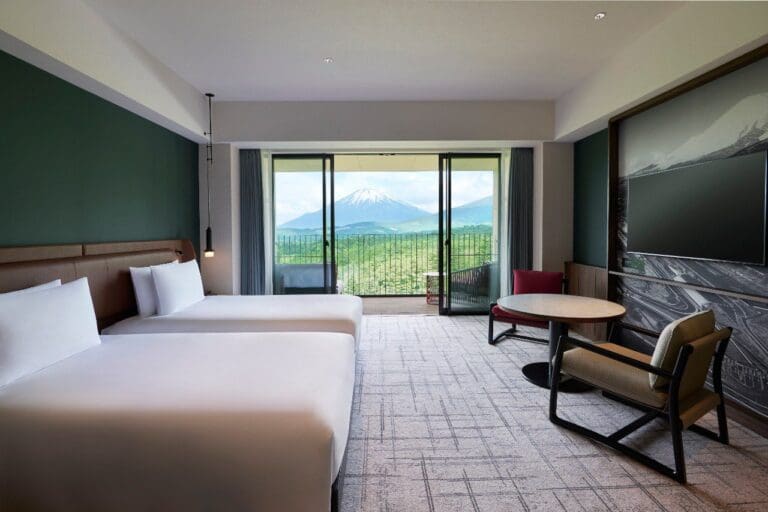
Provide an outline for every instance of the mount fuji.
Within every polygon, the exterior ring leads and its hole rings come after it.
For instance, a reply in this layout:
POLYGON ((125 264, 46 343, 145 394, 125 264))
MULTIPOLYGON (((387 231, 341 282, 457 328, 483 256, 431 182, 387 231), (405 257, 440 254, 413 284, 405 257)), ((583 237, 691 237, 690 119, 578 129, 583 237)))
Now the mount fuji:
MULTIPOLYGON (((394 199, 383 192, 375 189, 362 188, 334 202, 335 222, 337 227, 361 223, 396 224, 417 218, 431 215, 431 213, 408 203, 394 199)), ((316 229, 322 227, 322 210, 306 213, 277 227, 283 229, 316 229)))

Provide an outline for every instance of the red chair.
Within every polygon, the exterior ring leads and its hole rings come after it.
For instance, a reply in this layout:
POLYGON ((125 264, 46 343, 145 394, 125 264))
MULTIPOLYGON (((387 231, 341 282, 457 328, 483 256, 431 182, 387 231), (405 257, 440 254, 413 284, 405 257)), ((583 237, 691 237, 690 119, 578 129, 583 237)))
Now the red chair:
MULTIPOLYGON (((489 320, 488 343, 494 345, 503 338, 510 337, 547 344, 549 339, 538 338, 517 334, 517 326, 520 325, 548 329, 548 323, 544 321, 537 321, 512 313, 503 310, 494 302, 490 307, 489 320), (509 323, 513 326, 494 337, 494 321, 509 323)), ((560 294, 565 293, 565 281, 563 272, 550 272, 526 270, 513 270, 513 294, 544 293, 560 294)))

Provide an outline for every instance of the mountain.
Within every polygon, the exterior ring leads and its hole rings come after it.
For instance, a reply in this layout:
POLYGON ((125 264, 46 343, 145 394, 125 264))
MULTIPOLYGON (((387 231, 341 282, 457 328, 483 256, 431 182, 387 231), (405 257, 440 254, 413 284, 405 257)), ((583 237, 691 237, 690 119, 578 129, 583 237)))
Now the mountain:
MULTIPOLYGON (((379 190, 364 188, 340 199, 335 204, 336 226, 336 236, 359 234, 380 234, 434 232, 438 230, 438 215, 426 211, 408 203, 394 199, 379 190)), ((453 229, 471 226, 492 226, 493 214, 493 196, 488 196, 478 200, 453 208, 451 216, 453 229)), ((300 216, 277 227, 284 234, 307 234, 318 233, 322 225, 322 211, 318 210, 300 216)))
MULTIPOLYGON (((429 216, 429 212, 407 203, 392 198, 383 192, 375 189, 362 188, 336 201, 334 205, 336 226, 340 227, 363 223, 374 223, 382 225, 396 224, 419 217, 429 216)), ((318 210, 300 216, 279 226, 278 229, 314 229, 322 227, 322 210, 318 210)))
POLYGON ((493 221, 493 196, 488 196, 452 209, 451 216, 452 224, 453 228, 471 225, 492 225, 493 221))
MULTIPOLYGON (((451 214, 451 222, 453 228, 478 225, 492 225, 493 215, 493 196, 488 196, 472 202, 453 208, 451 214)), ((438 214, 430 214, 430 215, 418 218, 392 226, 398 232, 414 232, 437 231, 438 227, 438 214)))
POLYGON ((367 235, 374 234, 394 234, 398 232, 395 229, 389 226, 374 222, 364 222, 358 223, 350 224, 336 228, 336 236, 339 237, 347 235, 352 235, 363 234, 367 235))

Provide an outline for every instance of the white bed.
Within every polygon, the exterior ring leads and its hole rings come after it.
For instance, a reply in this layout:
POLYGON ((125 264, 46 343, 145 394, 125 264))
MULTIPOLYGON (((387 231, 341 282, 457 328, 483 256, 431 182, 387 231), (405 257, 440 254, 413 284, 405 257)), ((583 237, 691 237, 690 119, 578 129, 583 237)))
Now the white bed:
MULTIPOLYGON (((354 382, 355 343, 351 335, 332 333, 244 333, 236 334, 167 334, 132 336, 103 336, 100 344, 0 388, 0 508, 10 510, 82 511, 197 510, 319 511, 329 509, 331 485, 337 475, 347 442, 354 382)), ((210 323, 222 325, 226 302, 237 308, 262 302, 213 299, 221 318, 210 323)), ((262 316, 277 315, 279 308, 273 303, 260 309, 262 316)), ((264 321, 263 330, 276 328, 274 322, 264 321)), ((167 325, 161 322, 144 322, 137 326, 167 325)), ((210 326, 198 318, 198 326, 210 326)))
POLYGON ((143 317, 135 316, 119 322, 105 329, 103 334, 117 334, 187 332, 269 332, 292 331, 337 332, 351 334, 359 345, 362 317, 362 301, 359 297, 346 295, 272 295, 268 296, 210 296, 180 311, 168 315, 143 317))

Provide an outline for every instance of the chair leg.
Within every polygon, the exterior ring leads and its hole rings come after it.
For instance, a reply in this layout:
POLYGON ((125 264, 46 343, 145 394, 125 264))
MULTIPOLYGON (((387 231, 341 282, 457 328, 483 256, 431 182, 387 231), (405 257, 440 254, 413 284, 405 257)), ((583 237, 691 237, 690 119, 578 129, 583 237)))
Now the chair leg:
POLYGON ((556 412, 557 406, 558 390, 561 377, 560 371, 561 367, 562 354, 559 345, 552 368, 552 374, 550 377, 550 390, 549 413, 549 418, 552 423, 557 424, 561 424, 556 412))
POLYGON ((718 422, 718 433, 696 424, 689 425, 688 430, 723 444, 729 444, 729 436, 724 403, 721 402, 718 406, 716 410, 718 422))
POLYGON ((725 409, 725 405, 721 398, 721 402, 717 408, 717 413, 719 432, 719 437, 718 441, 724 444, 729 444, 729 437, 726 414, 725 409))
MULTIPOLYGON (((494 337, 494 325, 495 317, 491 309, 489 313, 488 342, 488 344, 493 345, 497 344, 498 342, 507 337, 514 336, 514 334, 517 330, 516 324, 511 324, 511 327, 505 330, 494 337)), ((524 336, 518 336, 524 339, 528 339, 531 341, 540 341, 533 338, 529 338, 524 336)))
POLYGON ((564 335, 558 341, 555 351, 554 358, 552 362, 550 380, 550 393, 549 416, 551 422, 555 424, 562 425, 564 421, 558 418, 556 410, 559 386, 561 379, 562 358, 567 345, 564 335))
POLYGON ((686 476, 686 470, 684 450, 682 435, 682 425, 679 419, 671 416, 669 418, 669 423, 671 431, 675 464, 675 471, 674 478, 679 482, 685 484, 687 479, 686 476))
POLYGON ((493 336, 494 320, 494 316, 492 310, 489 313, 489 319, 488 338, 488 342, 490 345, 494 345, 495 341, 493 336))
POLYGON ((491 338, 492 334, 492 325, 489 329, 489 344, 494 345, 505 338, 512 338, 524 341, 547 345, 549 344, 549 339, 539 338, 516 333, 518 332, 516 324, 511 324, 511 327, 505 330, 491 338))

